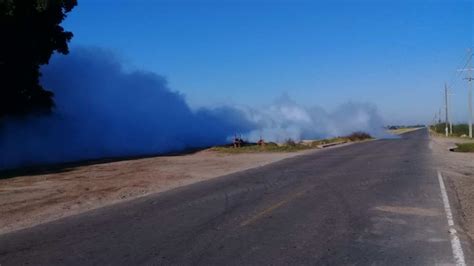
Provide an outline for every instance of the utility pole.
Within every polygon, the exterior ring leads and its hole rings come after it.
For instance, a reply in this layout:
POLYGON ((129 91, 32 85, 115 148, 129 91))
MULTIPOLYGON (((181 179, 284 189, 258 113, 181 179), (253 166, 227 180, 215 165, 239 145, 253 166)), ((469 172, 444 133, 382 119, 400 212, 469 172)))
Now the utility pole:
POLYGON ((468 79, 468 83, 469 89, 468 87, 469 93, 468 99, 469 103, 469 136, 472 140, 473 136, 473 118, 472 99, 472 79, 473 81, 472 72, 472 51, 473 50, 469 49, 468 54, 468 60, 469 62, 467 72, 468 73, 466 79, 467 81, 468 79))
POLYGON ((468 98, 469 104, 469 138, 473 139, 473 119, 472 100, 472 72, 471 74, 472 68, 472 51, 473 50, 469 49, 468 54, 468 60, 469 62, 467 71, 467 75, 466 80, 468 80, 468 86, 469 94, 468 98))
POLYGON ((449 107, 448 109, 449 115, 448 119, 449 117, 450 134, 451 135, 453 135, 453 122, 452 107, 452 103, 451 99, 454 94, 452 93, 448 93, 448 103, 449 107))
POLYGON ((438 125, 439 124, 443 123, 442 122, 442 108, 439 108, 438 125))
POLYGON ((448 92, 448 88, 445 82, 445 115, 445 133, 447 138, 449 135, 449 131, 448 127, 449 123, 449 113, 448 92))
POLYGON ((461 69, 458 71, 467 71, 467 77, 465 78, 468 82, 468 91, 469 89, 468 96, 468 103, 469 113, 468 117, 469 121, 469 138, 473 139, 473 117, 472 96, 472 82, 474 78, 472 76, 472 69, 473 71, 472 64, 472 49, 468 49, 468 68, 466 69, 461 69))

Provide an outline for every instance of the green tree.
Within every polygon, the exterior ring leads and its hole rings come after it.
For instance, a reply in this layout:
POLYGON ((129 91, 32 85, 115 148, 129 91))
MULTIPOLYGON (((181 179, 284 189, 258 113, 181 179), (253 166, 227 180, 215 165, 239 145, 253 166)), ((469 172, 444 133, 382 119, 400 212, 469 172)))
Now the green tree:
POLYGON ((42 87, 39 82, 40 76, 40 66, 48 63, 52 54, 56 51, 63 54, 68 54, 68 43, 73 34, 64 30, 60 25, 67 15, 77 4, 77 0, 0 0, 0 119, 8 115, 15 116, 20 116, 35 113, 49 113, 54 106, 53 93, 42 87))

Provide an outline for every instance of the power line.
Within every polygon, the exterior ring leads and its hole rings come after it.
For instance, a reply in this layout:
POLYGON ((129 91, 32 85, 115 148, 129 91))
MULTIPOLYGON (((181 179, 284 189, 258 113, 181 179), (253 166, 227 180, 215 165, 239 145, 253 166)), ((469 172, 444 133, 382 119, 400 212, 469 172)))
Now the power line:
POLYGON ((472 75, 472 73, 473 69, 471 64, 472 60, 472 49, 468 49, 468 60, 463 68, 464 69, 460 69, 457 71, 463 72, 467 72, 467 77, 465 78, 468 82, 468 105, 469 113, 468 117, 469 121, 469 137, 473 139, 473 122, 472 91, 472 82, 474 79, 472 75))
MULTIPOLYGON (((467 55, 463 55, 462 58, 457 65, 458 66, 462 65, 462 67, 457 67, 457 69, 465 69, 470 62, 472 58, 472 53, 470 54, 468 53, 467 55), (464 61, 464 65, 463 63, 464 61)), ((458 78, 461 76, 462 72, 459 71, 455 71, 454 74, 448 83, 448 86, 452 88, 455 88, 460 79, 458 78)))

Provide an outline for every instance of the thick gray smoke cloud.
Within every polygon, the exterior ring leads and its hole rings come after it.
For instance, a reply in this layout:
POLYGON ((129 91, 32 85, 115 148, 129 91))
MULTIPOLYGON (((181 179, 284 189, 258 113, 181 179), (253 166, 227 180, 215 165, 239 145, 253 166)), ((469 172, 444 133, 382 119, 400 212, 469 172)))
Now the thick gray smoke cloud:
POLYGON ((223 143, 236 131, 248 131, 254 127, 250 121, 246 120, 243 113, 230 107, 222 107, 214 109, 203 109, 193 112, 185 102, 182 95, 169 89, 164 78, 152 73, 139 71, 125 72, 122 65, 113 54, 101 49, 85 48, 76 48, 67 56, 56 56, 49 65, 43 69, 43 84, 54 91, 57 105, 54 116, 7 121, 0 133, 0 145, 1 153, 0 168, 8 168, 32 164, 70 161, 106 157, 152 154, 223 143))
POLYGON ((287 98, 283 97, 270 106, 261 109, 226 106, 191 110, 180 93, 169 90, 165 78, 150 72, 138 71, 125 71, 122 63, 112 54, 106 50, 95 48, 74 48, 68 56, 55 56, 47 67, 43 67, 43 85, 54 92, 57 105, 53 116, 4 121, 0 129, 0 170, 27 165, 62 162, 97 158, 154 154, 225 143, 236 133, 241 133, 251 140, 256 140, 262 135, 266 140, 281 141, 290 138, 297 140, 343 135, 356 130, 368 131, 373 134, 381 134, 382 122, 374 106, 351 103, 342 106, 334 112, 328 113, 319 108, 303 108, 287 98))
POLYGON ((289 138, 296 140, 313 139, 341 136, 347 135, 356 131, 365 131, 377 137, 386 137, 387 135, 383 127, 383 120, 378 114, 377 109, 374 105, 357 103, 347 103, 340 106, 333 112, 326 112, 324 109, 317 107, 306 108, 292 101, 289 97, 284 95, 272 105, 260 110, 250 111, 245 112, 249 120, 258 125, 258 128, 246 134, 250 140, 257 140, 262 136, 266 139, 278 142, 282 142, 289 138))

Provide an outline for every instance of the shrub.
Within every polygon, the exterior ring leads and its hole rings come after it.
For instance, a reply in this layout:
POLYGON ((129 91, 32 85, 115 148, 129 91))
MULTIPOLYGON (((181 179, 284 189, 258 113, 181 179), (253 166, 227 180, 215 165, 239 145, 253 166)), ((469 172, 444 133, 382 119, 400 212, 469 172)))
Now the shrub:
POLYGON ((269 147, 278 147, 278 144, 274 142, 269 142, 264 144, 266 145, 264 146, 269 147))
POLYGON ((298 144, 292 139, 290 138, 285 141, 285 145, 294 147, 295 146, 298 144))
POLYGON ((372 137, 371 135, 365 132, 355 132, 346 137, 351 141, 358 141, 362 140, 371 139, 372 137))

